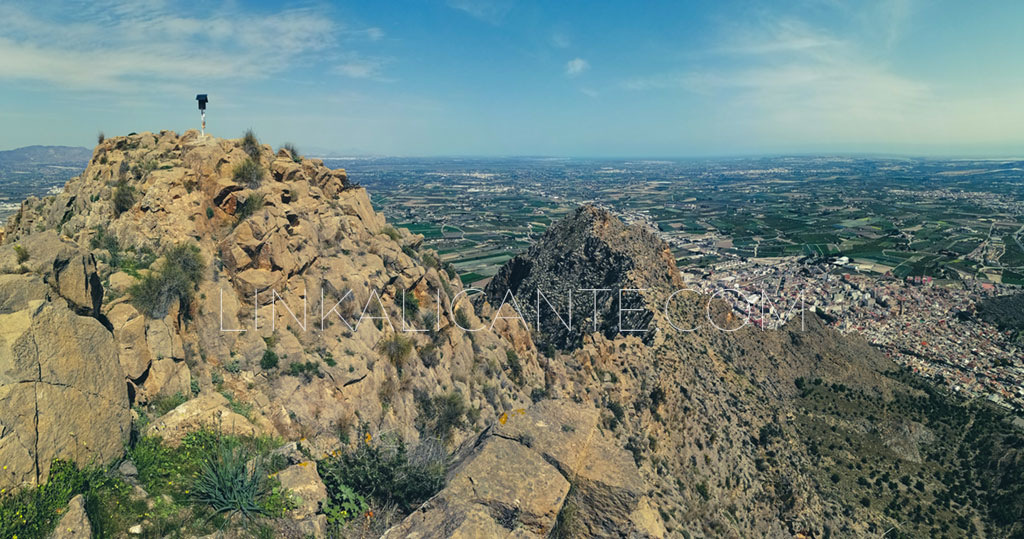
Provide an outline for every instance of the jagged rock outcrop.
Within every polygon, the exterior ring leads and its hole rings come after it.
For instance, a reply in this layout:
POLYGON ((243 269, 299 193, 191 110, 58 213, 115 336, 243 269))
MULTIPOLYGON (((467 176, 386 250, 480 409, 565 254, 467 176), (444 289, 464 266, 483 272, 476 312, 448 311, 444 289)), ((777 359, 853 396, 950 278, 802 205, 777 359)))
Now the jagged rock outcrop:
POLYGON ((76 315, 92 315, 111 339, 116 370, 105 374, 127 388, 129 402, 143 407, 160 399, 185 398, 187 402, 162 418, 150 417, 144 433, 159 434, 174 444, 186 430, 227 421, 244 431, 307 441, 303 445, 316 457, 337 449, 353 426, 392 432, 412 444, 418 440, 416 394, 458 393, 479 416, 452 437, 457 443, 519 402, 528 402, 531 390, 544 386, 544 376, 525 328, 505 327, 502 336, 488 331, 471 335, 453 326, 454 313, 461 310, 476 325, 483 324, 464 295, 451 305, 462 286, 456 276, 421 262, 421 237, 390 228, 373 209, 367 191, 350 183, 344 170, 331 170, 315 159, 294 160, 290 154, 261 146, 256 159, 265 173, 253 182, 234 175, 235 167, 250 157, 239 141, 166 131, 108 138, 97 147, 87 169, 54 197, 27 200, 7 224, 0 254, 0 271, 39 275, 48 295, 62 298, 76 315), (198 283, 187 300, 170 301, 166 310, 143 308, 131 291, 132 286, 165 271, 167 249, 184 244, 196 246, 201 260, 198 283), (411 342, 408 354, 391 358, 381 352, 381 344, 396 335, 411 342), (512 381, 505 349, 521 352, 512 381), (402 320, 402 298, 417 302, 402 320), (29 258, 22 261, 14 246, 25 249, 29 258))
POLYGON ((0 476, 0 485, 6 488, 37 484, 46 480, 52 459, 59 458, 83 465, 93 462, 106 462, 121 455, 130 427, 128 396, 112 335, 97 319, 76 314, 62 297, 52 297, 37 275, 2 275, 0 279, 0 290, 19 290, 5 297, 0 319, 0 460, 5 464, 0 476))
POLYGON ((665 305, 666 295, 684 287, 667 246, 647 229, 626 225, 604 210, 586 206, 553 226, 530 251, 505 265, 476 304, 466 299, 458 279, 421 251, 422 237, 389 227, 373 210, 367 191, 349 182, 346 173, 263 146, 246 153, 240 141, 165 132, 109 138, 98 146, 86 170, 55 197, 27 200, 4 229, 0 260, 0 365, 0 458, 7 466, 0 487, 43 481, 52 457, 103 462, 120 455, 129 424, 129 403, 155 416, 158 402, 184 402, 141 429, 173 445, 197 427, 213 426, 230 433, 270 435, 296 442, 284 481, 309 493, 288 529, 300 534, 323 535, 322 490, 303 463, 356 443, 355 429, 377 441, 381 432, 412 445, 430 433, 423 403, 440 394, 457 395, 472 414, 453 425, 449 447, 458 448, 447 486, 388 533, 388 537, 545 537, 554 529, 587 536, 791 536, 801 533, 858 535, 870 529, 804 473, 812 461, 808 449, 792 436, 796 379, 815 377, 887 399, 894 388, 879 374, 893 366, 862 339, 841 337, 812 314, 779 330, 725 332, 707 323, 706 314, 734 318, 726 307, 693 293, 665 305), (134 286, 175 271, 169 252, 181 244, 196 247, 195 280, 156 290, 174 294, 161 309, 147 308, 134 286), (563 315, 572 289, 572 329, 564 328, 545 305, 535 333, 537 290, 563 315), (263 169, 263 177, 236 178, 235 167, 251 158, 263 169), (525 320, 516 320, 508 293, 513 294, 525 320), (598 295, 595 318, 594 295, 579 289, 611 289, 598 295))
POLYGON ((512 411, 467 445, 459 462, 453 469, 448 486, 389 532, 385 537, 547 537, 556 525, 559 515, 568 503, 571 522, 564 524, 583 536, 624 537, 660 537, 664 535, 659 519, 647 506, 645 486, 629 454, 598 430, 598 410, 567 401, 542 401, 530 407, 512 411))
POLYGON ((645 342, 651 342, 655 335, 652 323, 656 309, 655 293, 684 288, 667 244, 652 232, 640 226, 628 226, 605 210, 592 206, 581 206, 573 214, 554 224, 528 251, 513 258, 500 269, 485 289, 487 300, 494 306, 515 301, 528 324, 538 330, 538 345, 542 348, 551 345, 564 350, 579 348, 584 337, 595 329, 609 338, 637 332, 645 342))

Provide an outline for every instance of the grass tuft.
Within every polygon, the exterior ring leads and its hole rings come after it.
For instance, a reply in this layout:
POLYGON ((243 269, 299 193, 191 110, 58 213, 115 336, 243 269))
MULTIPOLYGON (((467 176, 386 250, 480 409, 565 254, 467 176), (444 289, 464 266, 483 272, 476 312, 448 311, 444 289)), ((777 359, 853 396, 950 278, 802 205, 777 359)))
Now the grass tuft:
POLYGON ((148 316, 155 319, 165 318, 173 301, 177 300, 184 313, 190 308, 196 286, 201 282, 204 263, 197 246, 183 242, 165 251, 163 264, 159 270, 150 272, 128 290, 133 305, 148 316))
POLYGON ((252 159, 258 162, 260 158, 261 145, 253 130, 250 128, 244 133, 241 145, 244 152, 252 159))
POLYGON ((254 158, 248 157, 233 168, 233 177, 234 181, 244 184, 252 188, 258 187, 262 182, 266 174, 264 167, 254 158))

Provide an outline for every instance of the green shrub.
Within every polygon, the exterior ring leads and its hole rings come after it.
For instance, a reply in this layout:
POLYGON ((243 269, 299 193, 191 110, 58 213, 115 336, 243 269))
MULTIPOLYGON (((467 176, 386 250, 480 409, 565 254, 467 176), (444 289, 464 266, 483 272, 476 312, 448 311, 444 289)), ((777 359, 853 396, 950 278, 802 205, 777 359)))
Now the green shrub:
POLYGON ((440 352, 434 343, 429 343, 419 350, 418 354, 424 367, 430 368, 439 364, 440 360, 440 352))
POLYGON ((233 180, 253 188, 258 187, 262 182, 266 174, 265 168, 255 159, 248 157, 233 169, 233 180))
POLYGON ((606 406, 612 412, 612 416, 606 420, 606 426, 611 430, 613 430, 623 421, 625 413, 623 406, 616 401, 609 401, 606 406))
POLYGON ((97 144, 101 144, 104 142, 105 138, 105 134, 101 131, 97 134, 97 144))
POLYGON ((439 260, 433 254, 429 252, 423 252, 420 257, 421 264, 425 267, 430 268, 439 268, 440 264, 439 260))
POLYGON ((443 488, 447 463, 447 454, 437 445, 424 441, 410 453, 402 442, 390 446, 384 446, 360 443, 358 448, 329 457, 318 463, 318 469, 328 491, 328 503, 335 507, 342 507, 352 499, 351 492, 374 502, 379 506, 395 504, 404 512, 409 512, 443 488))
POLYGON ((253 130, 250 128, 243 135, 241 146, 244 152, 252 159, 258 162, 260 158, 261 145, 253 130))
POLYGON ((518 385, 522 386, 524 382, 523 375, 523 369, 522 364, 515 350, 511 349, 506 349, 506 357, 507 361, 506 364, 509 370, 509 378, 518 385))
POLYGON ((367 512, 369 507, 364 497, 356 493, 350 488, 343 484, 338 484, 333 493, 323 505, 323 513, 327 516, 327 520, 330 525, 335 526, 343 524, 351 519, 367 512))
POLYGON ((156 271, 152 271, 128 289, 132 304, 145 314, 156 320, 165 317, 173 301, 177 300, 185 314, 189 311, 196 287, 201 282, 204 262, 196 245, 183 243, 167 249, 164 254, 164 264, 156 271))
POLYGON ((113 200, 115 215, 119 216, 133 206, 135 202, 135 191, 134 187, 128 184, 124 178, 118 181, 117 186, 113 194, 113 200))
POLYGON ((206 215, 208 219, 212 219, 214 216, 214 212, 213 208, 207 206, 206 211, 206 215))
POLYGON ((253 193, 242 202, 236 209, 235 215, 237 222, 240 222, 251 216, 261 209, 265 206, 265 197, 263 194, 253 193))
POLYGON ((19 245, 14 245, 13 249, 16 255, 17 264, 21 264, 25 262, 29 259, 29 254, 27 250, 23 246, 19 245))
POLYGON ((322 377, 318 364, 314 362, 292 362, 289 366, 289 374, 297 377, 301 376, 306 378, 307 382, 314 376, 322 377))
POLYGON ((282 146, 282 149, 286 150, 290 156, 293 161, 297 163, 302 163, 303 158, 298 151, 295 146, 291 143, 287 143, 282 146))
POLYGON ((394 241, 399 241, 401 237, 398 231, 391 225, 387 225, 380 231, 394 241))
POLYGON ((130 498, 131 487, 121 480, 108 475, 100 468, 79 469, 72 463, 55 459, 51 465, 47 482, 37 487, 24 488, 13 494, 0 494, 0 537, 37 538, 49 537, 60 517, 59 511, 65 508, 72 497, 82 494, 85 502, 85 507, 94 535, 102 537, 122 535, 126 531, 133 516, 144 510, 144 502, 132 502, 130 498))
POLYGON ((445 394, 440 394, 430 397, 424 392, 417 392, 416 397, 418 412, 415 422, 417 428, 422 435, 436 439, 445 444, 449 443, 455 430, 466 426, 465 418, 467 411, 467 406, 461 393, 453 391, 445 394))
POLYGON ((412 339, 396 333, 389 338, 384 339, 377 344, 378 351, 390 361, 397 368, 402 368, 413 348, 413 343, 412 339))
MULTIPOLYGON (((267 476, 285 467, 287 463, 270 458, 270 451, 280 445, 280 440, 267 437, 239 437, 205 428, 186 435, 176 448, 165 444, 158 437, 144 437, 128 450, 129 456, 138 469, 138 477, 144 489, 156 500, 166 494, 180 511, 189 505, 200 524, 199 528, 220 527, 226 523, 222 515, 238 513, 251 516, 257 514, 279 517, 292 505, 288 492, 280 488, 279 481, 267 476)), ((170 519, 168 532, 156 535, 167 535, 182 529, 183 521, 170 519)))
POLYGON ((266 348, 260 362, 261 368, 264 370, 268 370, 276 368, 278 365, 279 359, 276 353, 272 349, 266 348))
POLYGON ((187 397, 183 393, 179 392, 171 396, 160 397, 154 400, 150 403, 150 407, 155 413, 157 418, 167 413, 187 401, 187 397))
POLYGON ((406 314, 410 316, 415 316, 419 311, 419 304, 418 300, 412 291, 408 290, 404 292, 403 297, 404 305, 406 314))
POLYGON ((467 330, 471 329, 471 323, 469 318, 462 308, 456 310, 455 319, 456 325, 462 329, 467 330))

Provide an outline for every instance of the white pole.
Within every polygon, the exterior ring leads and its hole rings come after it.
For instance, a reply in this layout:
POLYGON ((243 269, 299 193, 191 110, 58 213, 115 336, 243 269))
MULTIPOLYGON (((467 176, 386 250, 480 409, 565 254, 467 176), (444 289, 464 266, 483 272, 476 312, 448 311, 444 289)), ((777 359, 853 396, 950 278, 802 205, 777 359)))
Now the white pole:
POLYGON ((201 111, 201 117, 202 121, 201 128, 201 135, 204 139, 205 135, 205 109, 201 111))

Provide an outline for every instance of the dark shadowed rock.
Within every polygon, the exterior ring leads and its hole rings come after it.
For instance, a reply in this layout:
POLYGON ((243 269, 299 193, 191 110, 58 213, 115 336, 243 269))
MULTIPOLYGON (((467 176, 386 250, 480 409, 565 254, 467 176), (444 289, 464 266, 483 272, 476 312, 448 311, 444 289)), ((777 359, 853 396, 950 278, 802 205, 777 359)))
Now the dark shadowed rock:
MULTIPOLYGON (((609 338, 649 328, 658 304, 655 298, 683 286, 668 246, 651 231, 640 226, 628 226, 609 212, 593 206, 582 206, 571 215, 552 225, 527 253, 516 256, 504 265, 486 287, 486 298, 496 308, 504 301, 510 305, 513 295, 531 329, 537 326, 537 308, 540 303, 539 345, 542 349, 550 344, 565 351, 579 347, 585 335, 595 330, 609 338), (572 329, 567 328, 570 292, 572 299, 572 329), (557 318, 548 301, 562 318, 557 318)), ((653 338, 654 332, 638 333, 647 343, 653 338)))

